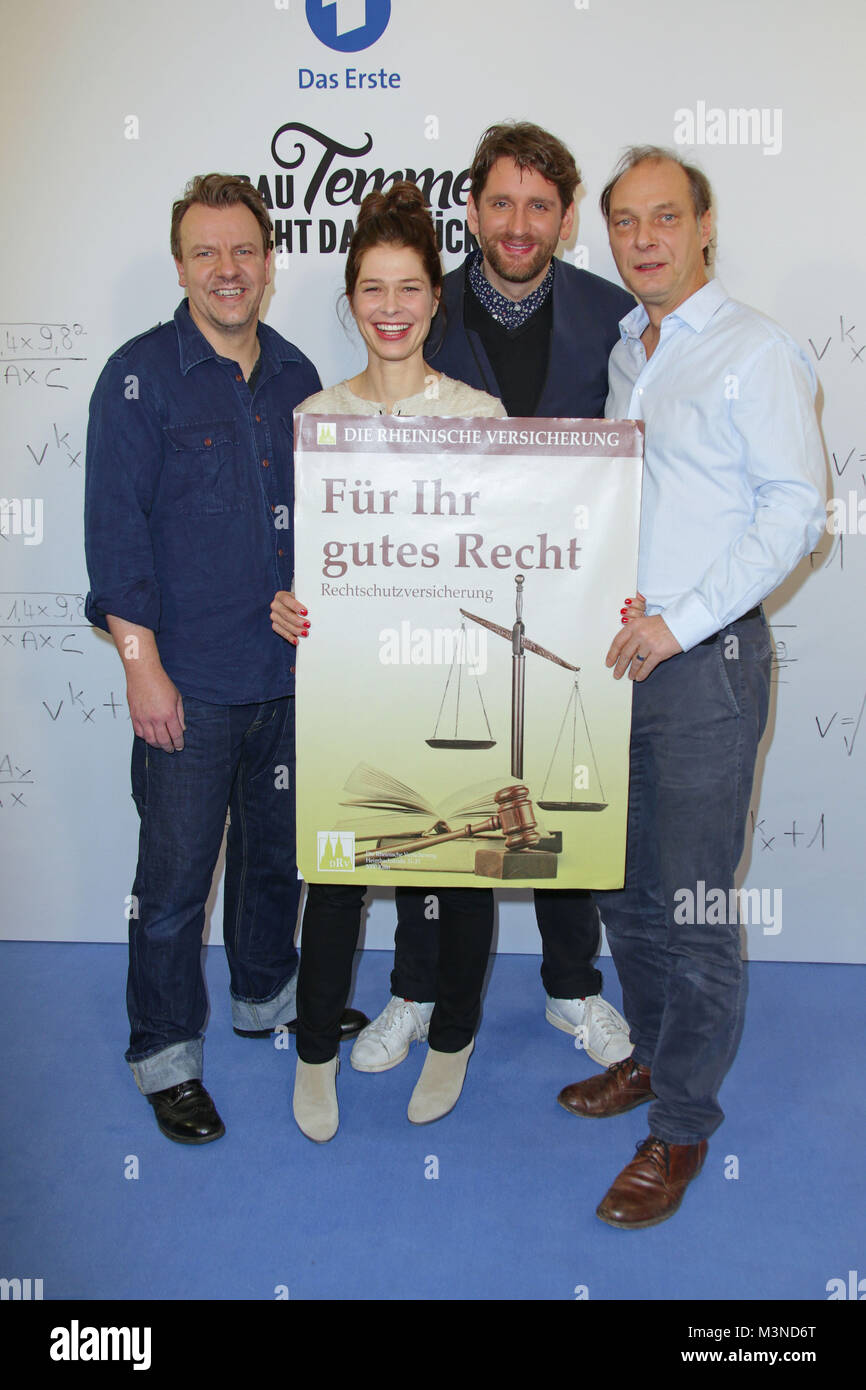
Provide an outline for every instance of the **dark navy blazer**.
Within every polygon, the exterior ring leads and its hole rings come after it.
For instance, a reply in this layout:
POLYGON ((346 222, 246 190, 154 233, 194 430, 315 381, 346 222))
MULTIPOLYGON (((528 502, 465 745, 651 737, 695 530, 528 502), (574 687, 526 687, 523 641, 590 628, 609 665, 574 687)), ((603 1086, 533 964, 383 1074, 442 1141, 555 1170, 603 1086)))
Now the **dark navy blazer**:
MULTIPOLYGON (((636 306, 633 296, 605 279, 556 259, 553 289, 553 329, 547 375, 536 413, 536 417, 602 417, 608 390, 608 358, 619 337, 618 321, 636 306)), ((441 325, 443 314, 438 314, 424 355, 428 363, 447 375, 499 397, 501 392, 479 334, 464 325, 464 294, 469 256, 464 264, 445 276, 443 287, 444 340, 441 325)))

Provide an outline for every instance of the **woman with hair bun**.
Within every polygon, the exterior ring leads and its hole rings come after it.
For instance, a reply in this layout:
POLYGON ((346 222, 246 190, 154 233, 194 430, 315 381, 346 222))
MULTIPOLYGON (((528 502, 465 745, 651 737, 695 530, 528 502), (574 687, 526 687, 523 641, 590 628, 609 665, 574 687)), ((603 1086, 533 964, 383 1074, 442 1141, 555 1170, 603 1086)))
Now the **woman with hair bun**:
POLYGON ((418 186, 402 180, 385 192, 373 192, 362 201, 345 268, 345 297, 368 351, 368 365, 358 375, 307 399, 297 410, 312 413, 377 414, 505 417, 505 409, 496 398, 444 375, 424 363, 423 346, 439 304, 443 274, 430 211, 418 186))
MULTIPOLYGON (((424 361, 423 348, 439 304, 443 274, 430 211, 417 185, 398 181, 386 192, 372 192, 362 203, 345 266, 345 297, 368 351, 367 365, 359 374, 303 401, 297 411, 330 415, 430 415, 504 418, 506 409, 495 398, 435 371, 424 361)), ((297 1067, 292 1111, 300 1128, 313 1141, 324 1142, 334 1137, 339 1121, 336 1086, 341 1017, 348 997, 365 890, 363 885, 309 884, 303 922, 303 946, 298 978, 297 1067)), ((459 1099, 479 1017, 481 992, 493 934, 493 891, 479 888, 439 888, 440 940, 437 998, 430 1020, 428 1052, 407 1113, 413 1123, 430 1123, 448 1113, 459 1099)), ((293 595, 278 594, 271 609, 273 629, 288 640, 298 642, 285 616, 299 609, 293 595)))

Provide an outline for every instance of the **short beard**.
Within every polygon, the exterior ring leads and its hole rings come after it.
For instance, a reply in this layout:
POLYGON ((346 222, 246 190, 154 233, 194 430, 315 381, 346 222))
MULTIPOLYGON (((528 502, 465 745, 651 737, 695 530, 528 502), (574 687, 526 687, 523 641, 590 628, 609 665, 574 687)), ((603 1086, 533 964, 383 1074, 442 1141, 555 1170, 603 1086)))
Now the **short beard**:
POLYGON ((483 257, 501 279, 511 284, 524 284, 535 278, 545 269, 551 258, 552 254, 549 248, 539 246, 531 261, 518 272, 509 267, 500 257, 498 244, 485 239, 480 242, 483 257))

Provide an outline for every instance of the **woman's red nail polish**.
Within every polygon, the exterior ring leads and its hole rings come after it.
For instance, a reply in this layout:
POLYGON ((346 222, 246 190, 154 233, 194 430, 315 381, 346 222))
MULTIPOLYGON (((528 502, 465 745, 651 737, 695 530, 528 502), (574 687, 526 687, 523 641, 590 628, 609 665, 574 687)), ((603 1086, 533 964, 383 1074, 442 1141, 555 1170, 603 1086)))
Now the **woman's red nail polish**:
POLYGON ((304 629, 309 629, 311 625, 309 622, 305 622, 303 626, 304 626, 304 629))
POLYGON ((633 600, 630 598, 628 598, 624 601, 627 606, 632 604, 633 600))
POLYGON ((301 607, 300 612, 302 616, 307 616, 308 612, 308 610, 302 608, 301 607))

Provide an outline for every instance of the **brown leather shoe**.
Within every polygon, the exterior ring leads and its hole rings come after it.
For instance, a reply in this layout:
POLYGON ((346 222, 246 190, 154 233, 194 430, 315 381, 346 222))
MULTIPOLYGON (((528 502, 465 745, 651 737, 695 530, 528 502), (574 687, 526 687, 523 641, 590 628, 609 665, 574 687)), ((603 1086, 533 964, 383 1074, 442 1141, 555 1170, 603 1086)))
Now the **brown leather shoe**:
POLYGON ((558 1103, 570 1112, 579 1116, 597 1118, 622 1114, 654 1098, 650 1085, 650 1070, 636 1063, 630 1057, 612 1065, 606 1071, 564 1088, 557 1097, 558 1103))
POLYGON ((707 1150, 707 1140, 691 1145, 669 1144, 651 1135, 638 1145, 636 1155, 616 1179, 595 1212, 601 1220, 614 1227, 624 1229, 640 1229, 661 1223, 674 1214, 679 1207, 688 1184, 700 1172, 707 1150))

